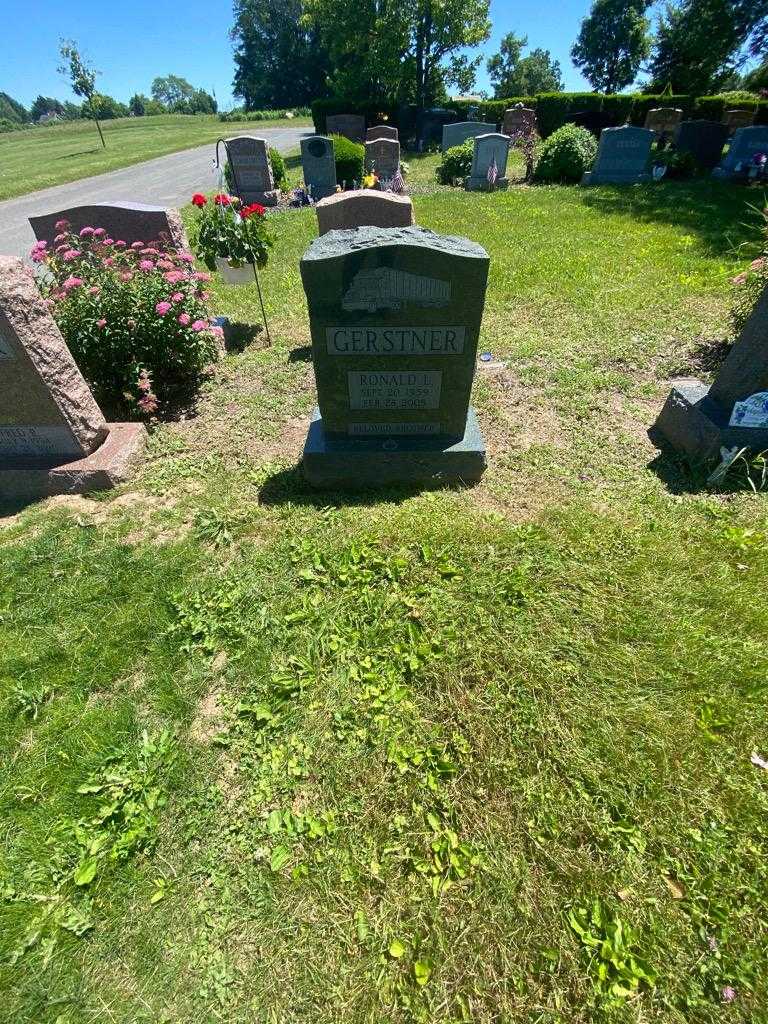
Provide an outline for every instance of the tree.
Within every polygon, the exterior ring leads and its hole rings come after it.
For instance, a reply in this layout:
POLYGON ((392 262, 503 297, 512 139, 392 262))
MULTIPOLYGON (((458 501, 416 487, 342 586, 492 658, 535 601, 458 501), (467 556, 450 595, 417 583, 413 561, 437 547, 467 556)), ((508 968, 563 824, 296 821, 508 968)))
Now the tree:
POLYGON ((23 105, 4 92, 0 92, 0 119, 4 119, 19 125, 24 124, 30 120, 30 114, 23 105))
POLYGON ((558 61, 553 60, 549 51, 539 48, 532 51, 526 57, 522 57, 522 51, 528 44, 527 37, 517 37, 514 32, 510 32, 501 40, 499 53, 493 55, 487 62, 487 70, 495 91, 495 97, 529 96, 541 92, 557 92, 563 89, 560 65, 558 61))
POLYGON ((751 35, 760 31, 761 24, 768 15, 768 0, 682 0, 676 5, 669 3, 659 17, 654 51, 649 70, 651 77, 650 88, 655 89, 671 86, 673 91, 700 95, 714 92, 730 83, 745 59, 745 49, 751 35))
POLYGON ((76 96, 82 97, 96 125, 103 148, 107 148, 93 101, 95 94, 95 80, 98 72, 92 68, 82 55, 74 42, 62 40, 60 44, 60 54, 62 62, 58 69, 61 74, 69 78, 71 87, 76 96))
POLYGON ((574 65, 581 70, 594 89, 606 93, 617 93, 633 83, 642 63, 649 55, 651 47, 650 24, 646 14, 649 4, 647 0, 595 0, 588 16, 582 22, 578 38, 570 51, 574 65))
POLYGON ((90 100, 82 104, 82 116, 89 119, 107 120, 125 117, 129 116, 129 107, 110 96, 98 93, 94 93, 90 100))
POLYGON ((32 121, 38 121, 40 117, 50 113, 55 113, 61 116, 65 116, 65 108, 62 102, 54 98, 38 95, 31 106, 30 113, 32 121))
POLYGON ((193 87, 185 78, 170 74, 165 77, 156 77, 153 81, 151 88, 152 98, 161 103, 170 111, 184 111, 185 105, 191 101, 195 91, 193 87))
POLYGON ((185 112, 192 114, 200 113, 203 114, 216 114, 218 107, 217 100, 203 89, 198 88, 194 90, 192 95, 187 103, 185 112))

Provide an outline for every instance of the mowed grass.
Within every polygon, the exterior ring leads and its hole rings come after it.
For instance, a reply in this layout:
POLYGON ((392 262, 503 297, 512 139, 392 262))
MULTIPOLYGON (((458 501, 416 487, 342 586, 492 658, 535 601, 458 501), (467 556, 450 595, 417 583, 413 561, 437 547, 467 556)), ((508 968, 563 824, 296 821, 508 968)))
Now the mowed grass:
POLYGON ((264 122, 222 123, 213 115, 161 115, 148 117, 109 120, 101 124, 107 148, 102 147, 95 124, 86 120, 43 127, 0 135, 0 200, 6 199, 125 167, 150 159, 204 144, 242 132, 252 133, 266 128, 304 126, 311 124, 310 119, 300 118, 264 122))
MULTIPOLYGON (((254 343, 220 363, 192 416, 154 428, 144 469, 117 494, 49 501, 6 519, 0 533, 0 712, 2 716, 0 1020, 18 1022, 474 1022, 766 1022, 768 913, 768 773, 750 760, 753 750, 766 757, 766 498, 749 492, 709 493, 676 459, 656 453, 645 436, 676 372, 693 373, 727 335, 728 279, 755 248, 744 191, 707 183, 643 189, 520 188, 490 196, 427 188, 431 156, 412 170, 418 223, 468 236, 486 246, 493 261, 481 345, 506 365, 478 370, 474 396, 489 446, 489 471, 479 487, 428 492, 311 493, 296 468, 314 395, 298 259, 315 232, 312 210, 275 215, 276 246, 263 280, 274 346, 254 343)), ((256 288, 230 289, 214 282, 215 305, 237 322, 258 324, 256 288)))

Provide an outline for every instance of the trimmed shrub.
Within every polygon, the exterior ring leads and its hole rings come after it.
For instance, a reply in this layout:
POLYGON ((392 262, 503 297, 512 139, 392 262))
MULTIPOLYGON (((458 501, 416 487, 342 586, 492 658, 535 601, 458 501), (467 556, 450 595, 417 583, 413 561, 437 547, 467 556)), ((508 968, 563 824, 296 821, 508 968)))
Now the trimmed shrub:
POLYGON ((471 170, 474 148, 474 140, 470 139, 457 146, 450 148, 443 153, 441 161, 436 170, 436 174, 438 181, 445 185, 452 185, 454 180, 459 178, 463 179, 468 176, 471 170))
POLYGON ((626 124, 630 119, 635 98, 631 95, 619 94, 614 95, 605 95, 603 98, 602 111, 608 118, 612 127, 616 127, 626 124))
POLYGON ((291 115, 298 117, 308 117, 311 112, 309 107, 298 107, 270 110, 259 110, 247 111, 241 108, 235 108, 218 114, 218 119, 223 122, 237 122, 268 121, 284 119, 291 115))
POLYGON ((565 124, 551 135, 542 145, 534 175, 534 180, 542 182, 578 182, 586 171, 590 169, 597 153, 597 142, 591 133, 585 129, 572 124, 565 124))
POLYGON ((354 142, 343 136, 332 135, 337 183, 342 186, 345 181, 349 187, 354 181, 361 181, 364 175, 364 163, 365 149, 363 144, 354 142))

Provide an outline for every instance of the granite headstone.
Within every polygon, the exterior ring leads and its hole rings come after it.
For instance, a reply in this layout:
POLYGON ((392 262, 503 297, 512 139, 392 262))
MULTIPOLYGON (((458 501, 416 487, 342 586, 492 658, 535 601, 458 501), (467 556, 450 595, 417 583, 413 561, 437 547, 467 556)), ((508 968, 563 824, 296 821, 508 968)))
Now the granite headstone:
POLYGON ((604 129, 601 134, 596 158, 593 169, 585 173, 581 181, 581 185, 596 185, 604 183, 635 183, 648 181, 650 177, 647 168, 654 132, 647 129, 630 126, 624 126, 604 129))
POLYGON ((444 153, 448 149, 462 144, 469 139, 473 139, 481 135, 486 134, 494 127, 487 122, 475 121, 463 121, 444 125, 442 131, 442 140, 441 149, 444 153))
POLYGON ((531 108, 526 108, 521 102, 512 107, 505 110, 502 125, 502 133, 511 136, 516 136, 522 133, 527 134, 537 129, 537 119, 535 110, 531 108))
POLYGON ((416 120, 416 133, 418 150, 422 151, 432 145, 441 143, 443 126, 458 120, 455 112, 446 108, 429 108, 418 113, 416 120))
POLYGON ((337 115, 329 115, 326 119, 326 130, 328 134, 335 134, 343 136, 355 142, 363 142, 365 133, 365 119, 362 115, 348 114, 339 114, 337 115))
POLYGON ((318 232, 321 236, 332 230, 347 230, 365 226, 372 226, 382 228, 404 227, 413 224, 413 205, 411 199, 405 196, 373 189, 362 189, 331 195, 314 205, 318 221, 318 232))
POLYGON ((178 210, 134 203, 115 202, 69 208, 48 214, 30 217, 29 222, 37 239, 46 241, 50 246, 57 233, 56 224, 63 219, 70 224, 70 230, 77 233, 84 227, 103 227, 109 237, 131 244, 139 240, 147 244, 153 241, 168 243, 179 249, 188 249, 188 242, 178 210))
POLYGON ((712 170, 720 161, 723 149, 728 137, 728 131, 727 126, 720 122, 715 122, 702 119, 683 121, 678 127, 674 139, 675 148, 681 153, 685 152, 690 154, 703 169, 712 170))
POLYGON ((472 164, 470 175, 465 181, 465 189, 475 191, 488 190, 492 188, 506 188, 508 184, 506 170, 510 141, 509 137, 500 133, 487 133, 475 138, 472 164), (495 159, 497 176, 494 186, 489 182, 488 173, 491 164, 495 159))
POLYGON ((317 201, 335 193, 337 185, 333 144, 331 139, 321 136, 302 137, 300 144, 303 175, 305 185, 311 189, 312 197, 317 201))
POLYGON ((365 142, 371 142, 380 139, 387 139, 399 141, 399 133, 396 127, 388 125, 378 125, 367 129, 365 135, 365 142))
POLYGON ((587 130, 598 139, 605 129, 615 126, 612 115, 609 112, 600 110, 589 110, 585 111, 578 111, 567 115, 567 122, 572 123, 587 130))
POLYGON ((768 153, 768 124, 737 129, 730 141, 728 149, 719 166, 714 169, 713 176, 720 179, 728 179, 742 175, 757 153, 768 153))
POLYGON ((754 124, 755 114, 755 110, 735 109, 724 111, 723 118, 723 122, 727 127, 729 135, 733 135, 735 131, 741 128, 749 127, 754 124))
POLYGON ((331 233, 314 241, 301 260, 301 272, 308 303, 318 404, 305 447, 303 465, 307 479, 316 486, 378 486, 395 483, 431 484, 452 481, 476 482, 485 467, 484 444, 469 403, 489 265, 488 254, 478 245, 463 238, 437 235, 419 227, 393 229, 366 228, 331 233))
POLYGON ((239 197, 244 204, 258 203, 265 206, 274 206, 278 203, 279 194, 275 187, 273 174, 266 140, 251 136, 242 136, 226 140, 226 148, 232 181, 232 192, 239 197))
POLYGON ((677 128, 682 120, 682 110, 678 108, 663 107, 648 109, 645 120, 644 127, 654 132, 658 142, 667 142, 673 137, 677 128))
POLYGON ((381 138, 365 143, 365 167, 367 171, 375 171, 380 180, 391 180, 400 167, 400 145, 399 141, 381 138))

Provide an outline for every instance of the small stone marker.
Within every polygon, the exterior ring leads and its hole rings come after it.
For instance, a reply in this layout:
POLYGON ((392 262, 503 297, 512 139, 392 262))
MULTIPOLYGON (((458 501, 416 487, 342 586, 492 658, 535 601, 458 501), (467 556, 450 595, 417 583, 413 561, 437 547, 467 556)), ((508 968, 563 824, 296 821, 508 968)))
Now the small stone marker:
POLYGON ((739 129, 753 126, 755 117, 755 110, 733 109, 725 112, 723 116, 723 122, 727 127, 729 135, 733 135, 735 131, 739 129))
POLYGON ((488 133, 475 138, 474 145, 473 160, 470 175, 465 181, 465 189, 475 191, 488 191, 493 187, 497 189, 507 187, 506 167, 510 143, 510 137, 500 133, 488 133), (488 174, 491 163, 495 158, 497 177, 494 186, 490 184, 488 174))
POLYGON ((315 207, 318 221, 318 232, 321 236, 332 230, 346 230, 366 226, 372 226, 382 228, 405 227, 413 224, 413 205, 410 197, 372 189, 362 189, 344 193, 337 193, 318 202, 315 207))
POLYGON ((596 185, 604 183, 624 183, 631 184, 649 181, 650 177, 647 168, 654 133, 648 129, 628 126, 603 129, 601 133, 597 155, 593 169, 585 173, 581 181, 581 185, 596 185))
POLYGON ((535 110, 531 108, 525 108, 521 102, 512 107, 505 110, 502 125, 502 133, 512 137, 523 131, 527 133, 532 130, 537 130, 537 119, 535 110))
POLYGON ((232 177, 232 191, 245 204, 258 203, 265 206, 274 206, 278 203, 279 194, 275 187, 273 174, 266 140, 251 136, 242 136, 226 140, 226 150, 232 177))
POLYGON ((462 144, 466 141, 488 133, 493 126, 486 122, 476 121, 464 121, 444 125, 442 131, 442 140, 441 149, 443 153, 448 149, 462 144))
POLYGON ((388 139, 378 139, 373 141, 365 143, 365 168, 369 171, 375 171, 381 181, 391 180, 400 167, 400 145, 399 141, 388 139))
POLYGON ((303 137, 300 143, 303 175, 305 186, 310 187, 313 198, 317 201, 335 193, 337 183, 336 179, 335 160, 332 140, 322 136, 303 137))
POLYGON ((380 139, 387 139, 399 141, 399 136, 398 129, 392 126, 386 125, 379 125, 367 129, 365 136, 365 142, 371 142, 380 139))
POLYGON ((682 110, 678 108, 661 107, 648 110, 645 120, 644 127, 654 132, 658 142, 667 141, 671 139, 682 120, 682 110))
POLYGON ((699 165, 704 169, 711 170, 720 162, 723 148, 727 140, 728 132, 727 126, 720 122, 715 122, 702 119, 681 122, 677 130, 674 139, 675 148, 679 151, 690 153, 699 165))
POLYGON ((178 210, 140 204, 115 202, 114 203, 83 206, 29 218, 29 222, 37 240, 45 240, 50 246, 58 232, 55 226, 60 219, 68 221, 73 232, 78 233, 84 227, 103 227, 109 236, 117 240, 122 240, 130 244, 137 241, 148 243, 155 241, 167 242, 179 249, 187 249, 189 245, 178 210))
POLYGON ((346 114, 341 114, 337 115, 329 115, 326 119, 326 130, 328 134, 334 134, 341 135, 353 141, 359 142, 363 141, 365 133, 365 119, 362 115, 346 114))
POLYGON ((308 303, 319 408, 310 427, 303 459, 305 477, 315 486, 368 487, 400 483, 423 484, 478 480, 486 466, 484 444, 469 402, 489 267, 488 254, 478 245, 463 238, 437 235, 419 227, 334 232, 313 242, 301 260, 301 272, 308 303))
POLYGON ((698 380, 690 379, 676 382, 650 434, 653 439, 661 438, 691 458, 704 459, 717 456, 721 448, 746 447, 761 451, 768 448, 768 415, 764 394, 768 387, 768 288, 766 287, 710 387, 698 380))
POLYGON ((732 138, 727 152, 720 165, 713 170, 713 177, 720 179, 726 179, 738 176, 744 173, 757 153, 768 153, 768 124, 737 129, 732 138))
POLYGON ((21 260, 0 255, 0 503, 37 498, 57 493, 78 493, 111 487, 127 477, 131 462, 143 448, 146 432, 142 424, 107 424, 35 284, 34 276, 21 260))

